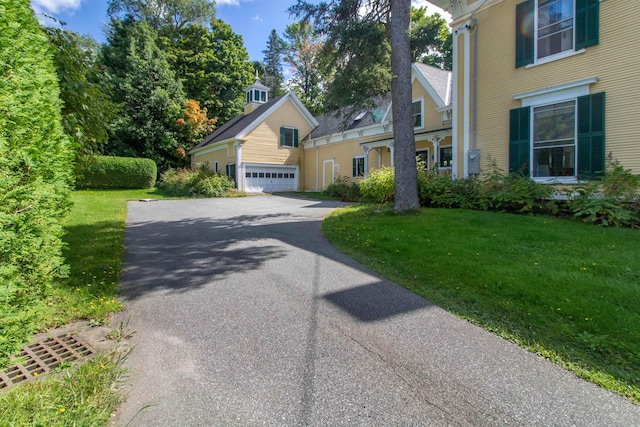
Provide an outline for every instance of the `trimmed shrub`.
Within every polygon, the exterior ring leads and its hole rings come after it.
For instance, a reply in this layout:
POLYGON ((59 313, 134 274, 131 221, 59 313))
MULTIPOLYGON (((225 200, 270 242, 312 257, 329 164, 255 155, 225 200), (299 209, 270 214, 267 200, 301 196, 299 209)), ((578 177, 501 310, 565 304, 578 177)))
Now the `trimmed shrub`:
POLYGON ((90 161, 77 168, 77 188, 110 189, 143 189, 153 187, 156 181, 157 175, 157 167, 154 161, 150 159, 106 156, 97 156, 94 161, 90 161))
POLYGON ((63 229, 62 222, 71 205, 69 195, 73 177, 72 154, 71 144, 63 132, 61 121, 61 105, 58 83, 47 38, 40 28, 27 0, 0 0, 0 116, 0 367, 6 364, 7 356, 19 349, 41 325, 46 299, 60 278, 65 276, 68 269, 61 254, 63 229))
POLYGON ((195 170, 185 169, 170 169, 162 174, 157 187, 166 194, 170 196, 183 197, 203 198, 216 197, 224 197, 226 193, 234 190, 235 186, 234 181, 225 176, 217 174, 211 171, 204 169, 195 170))
POLYGON ((355 202, 359 201, 360 197, 360 188, 358 184, 354 182, 350 182, 349 178, 345 176, 338 176, 324 191, 325 194, 332 197, 338 197, 342 201, 351 202, 355 202))
POLYGON ((365 179, 360 183, 360 189, 361 199, 365 202, 379 204, 393 202, 395 193, 394 170, 387 167, 371 171, 365 179))

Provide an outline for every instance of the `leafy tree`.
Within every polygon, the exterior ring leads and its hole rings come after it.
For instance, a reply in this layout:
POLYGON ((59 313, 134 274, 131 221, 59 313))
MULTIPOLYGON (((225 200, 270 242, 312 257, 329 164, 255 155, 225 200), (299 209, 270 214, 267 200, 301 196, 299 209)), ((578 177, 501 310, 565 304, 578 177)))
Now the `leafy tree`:
POLYGON ((116 19, 123 19, 129 17, 136 21, 144 21, 160 35, 171 38, 187 26, 195 24, 205 24, 215 17, 215 2, 211 0, 109 0, 107 12, 110 17, 116 19))
POLYGON ((171 166, 181 166, 184 162, 176 153, 179 146, 177 120, 181 114, 185 99, 182 87, 169 65, 165 53, 158 48, 155 42, 155 34, 145 22, 138 22, 128 19, 124 21, 112 20, 107 43, 102 50, 103 61, 108 70, 114 77, 114 101, 120 105, 120 115, 113 125, 113 135, 107 147, 107 153, 122 156, 151 158, 157 163, 160 172, 171 166))
POLYGON ((395 210, 400 211, 417 208, 418 202, 414 136, 411 121, 411 71, 410 20, 411 0, 328 0, 313 4, 303 0, 298 0, 297 4, 288 10, 295 15, 312 18, 316 30, 326 37, 324 52, 326 61, 336 64, 335 78, 328 86, 326 108, 331 109, 350 106, 352 110, 370 105, 372 98, 391 89, 393 106, 396 180, 395 210))
MULTIPOLYGON (((202 140, 206 136, 213 132, 217 120, 214 118, 209 119, 207 116, 207 108, 201 108, 199 102, 193 99, 186 99, 185 106, 182 116, 176 120, 179 128, 179 133, 182 145, 190 149, 202 140)), ((185 157, 186 151, 181 147, 177 148, 178 157, 185 157)))
POLYGON ((244 89, 252 83, 252 67, 248 59, 248 55, 243 43, 242 37, 233 32, 230 26, 221 20, 213 19, 210 24, 210 30, 200 25, 192 25, 181 30, 175 40, 167 49, 169 60, 178 78, 182 79, 187 97, 199 101, 201 105, 207 109, 210 118, 216 118, 219 123, 224 123, 236 115, 240 113, 245 101, 244 89))
POLYGON ((411 8, 411 47, 412 59, 414 62, 418 61, 444 69, 448 70, 452 70, 452 34, 446 20, 437 13, 429 16, 426 15, 426 8, 411 8))
POLYGON ((88 37, 81 36, 75 32, 54 28, 46 28, 46 33, 53 47, 54 57, 54 62, 60 85, 60 93, 64 106, 62 110, 62 122, 65 132, 74 143, 77 156, 91 155, 99 151, 99 147, 108 141, 108 125, 114 119, 115 107, 111 101, 109 90, 110 86, 108 79, 102 72, 98 63, 99 48, 95 41, 88 37))
POLYGON ((265 74, 261 79, 264 85, 270 88, 269 95, 271 98, 277 96, 283 92, 282 86, 284 79, 281 67, 284 47, 284 43, 278 35, 275 29, 271 31, 267 44, 266 49, 261 52, 265 55, 263 62, 265 70, 265 74))
POLYGON ((323 110, 323 90, 326 83, 320 67, 321 53, 324 44, 308 20, 303 20, 286 27, 284 34, 284 60, 293 73, 287 82, 309 110, 315 115, 321 114, 323 110))
POLYGON ((0 365, 5 364, 7 355, 15 351, 38 328, 45 307, 44 300, 58 280, 66 274, 67 268, 61 255, 63 227, 62 222, 70 207, 69 193, 72 180, 72 148, 62 128, 60 93, 49 43, 35 18, 27 0, 0 0, 0 107, 0 331, 0 365))

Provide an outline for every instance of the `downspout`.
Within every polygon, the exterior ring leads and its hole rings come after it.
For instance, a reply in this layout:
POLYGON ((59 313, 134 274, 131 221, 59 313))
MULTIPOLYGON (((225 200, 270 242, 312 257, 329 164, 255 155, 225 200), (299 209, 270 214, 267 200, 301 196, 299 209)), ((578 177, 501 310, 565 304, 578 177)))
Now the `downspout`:
POLYGON ((473 52, 474 56, 473 65, 473 112, 472 127, 473 131, 472 142, 472 149, 476 150, 477 130, 477 59, 478 55, 477 46, 477 20, 473 17, 471 23, 471 28, 473 32, 473 52))

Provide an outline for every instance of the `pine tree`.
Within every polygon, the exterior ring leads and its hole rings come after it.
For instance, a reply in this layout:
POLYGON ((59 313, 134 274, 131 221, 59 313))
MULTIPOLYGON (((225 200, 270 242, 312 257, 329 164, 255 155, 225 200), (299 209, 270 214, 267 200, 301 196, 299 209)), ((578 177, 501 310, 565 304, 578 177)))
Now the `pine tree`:
POLYGON ((276 30, 274 28, 270 34, 267 44, 266 49, 262 51, 264 58, 265 75, 262 79, 263 84, 270 88, 269 95, 272 98, 282 93, 282 86, 284 79, 281 66, 284 47, 283 42, 278 35, 276 30))

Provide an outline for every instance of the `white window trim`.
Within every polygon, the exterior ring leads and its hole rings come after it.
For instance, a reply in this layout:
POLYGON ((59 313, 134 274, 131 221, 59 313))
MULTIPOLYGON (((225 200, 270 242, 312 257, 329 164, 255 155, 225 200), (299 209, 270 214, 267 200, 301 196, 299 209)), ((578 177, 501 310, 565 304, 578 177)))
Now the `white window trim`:
POLYGON ((444 167, 440 166, 441 160, 441 154, 440 150, 444 148, 452 148, 452 158, 451 162, 453 166, 453 147, 452 145, 440 145, 438 148, 438 170, 451 170, 452 166, 446 166, 444 167))
POLYGON ((534 63, 527 65, 527 69, 531 66, 539 65, 550 62, 580 53, 580 50, 576 51, 576 32, 575 28, 576 24, 576 0, 572 0, 573 4, 573 27, 572 25, 573 44, 571 49, 552 55, 546 56, 542 58, 538 58, 538 20, 539 0, 535 0, 534 7, 534 63))
POLYGON ((576 101, 575 129, 575 169, 577 174, 578 149, 577 138, 578 121, 577 106, 577 98, 581 96, 589 95, 590 91, 590 85, 598 81, 598 77, 592 77, 561 84, 514 95, 514 99, 522 101, 522 107, 531 107, 530 116, 530 172, 533 181, 545 184, 573 184, 578 183, 577 175, 572 177, 533 177, 533 166, 534 162, 533 149, 533 144, 534 108, 574 100, 576 101))
POLYGON ((357 173, 358 163, 358 159, 362 159, 363 163, 363 174, 362 176, 358 175, 352 177, 354 178, 359 179, 362 179, 366 177, 366 174, 367 172, 364 168, 366 162, 364 161, 365 157, 364 155, 357 155, 353 158, 356 159, 356 171, 357 173))
MULTIPOLYGON (((423 129, 425 126, 424 102, 424 97, 420 97, 412 100, 412 105, 416 102, 420 102, 421 118, 421 125, 413 128, 416 129, 423 129)), ((413 114, 413 106, 412 109, 412 118, 414 117, 413 114)))
MULTIPOLYGON (((284 144, 280 145, 280 148, 298 148, 296 147, 295 147, 294 132, 292 132, 298 128, 291 126, 287 126, 285 125, 281 127, 285 129, 291 129, 292 133, 292 145, 288 145, 284 144)), ((286 141, 286 134, 285 136, 285 143, 286 141)))

